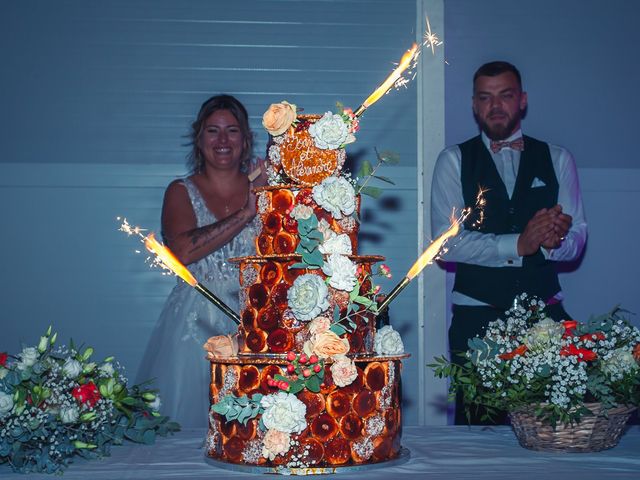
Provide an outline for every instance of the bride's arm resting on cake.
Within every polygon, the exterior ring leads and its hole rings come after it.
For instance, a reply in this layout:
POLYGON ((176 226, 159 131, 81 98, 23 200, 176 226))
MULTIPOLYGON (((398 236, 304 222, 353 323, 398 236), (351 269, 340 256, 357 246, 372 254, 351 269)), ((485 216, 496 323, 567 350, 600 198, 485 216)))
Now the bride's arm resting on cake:
POLYGON ((243 207, 225 218, 212 224, 197 228, 197 221, 186 189, 180 181, 175 181, 170 184, 165 193, 162 212, 162 231, 164 242, 183 264, 188 265, 205 257, 223 246, 234 238, 256 215, 256 208, 255 195, 250 188, 246 203, 243 207))

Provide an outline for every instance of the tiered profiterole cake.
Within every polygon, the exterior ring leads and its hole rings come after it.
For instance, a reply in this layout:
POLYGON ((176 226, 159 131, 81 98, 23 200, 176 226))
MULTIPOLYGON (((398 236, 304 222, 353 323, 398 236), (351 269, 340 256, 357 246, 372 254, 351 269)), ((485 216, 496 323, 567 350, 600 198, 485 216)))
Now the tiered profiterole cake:
POLYGON ((263 124, 271 136, 268 171, 269 185, 257 189, 257 207, 261 228, 256 240, 257 255, 232 259, 240 265, 240 321, 236 356, 225 349, 231 339, 215 338, 209 341, 211 371, 209 428, 206 448, 208 457, 222 463, 259 467, 278 472, 314 473, 334 471, 336 467, 361 466, 397 459, 401 451, 401 359, 405 357, 400 336, 389 326, 376 331, 375 275, 389 275, 386 266, 373 267, 383 256, 357 256, 358 219, 360 199, 358 183, 342 170, 345 159, 344 145, 354 141, 359 119, 349 109, 323 115, 297 115, 296 106, 284 102, 272 105, 263 117, 263 124))

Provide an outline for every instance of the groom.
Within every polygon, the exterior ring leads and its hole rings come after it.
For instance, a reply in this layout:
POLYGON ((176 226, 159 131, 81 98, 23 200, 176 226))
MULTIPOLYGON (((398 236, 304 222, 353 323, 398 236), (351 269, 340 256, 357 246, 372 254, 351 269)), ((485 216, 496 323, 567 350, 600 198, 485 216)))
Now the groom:
MULTIPOLYGON (((569 318, 561 304, 563 298, 554 262, 575 260, 581 253, 586 240, 587 229, 574 159, 566 149, 522 135, 521 122, 527 107, 527 94, 522 89, 521 75, 516 67, 507 62, 495 61, 481 66, 474 75, 472 106, 481 134, 461 144, 448 147, 440 153, 434 171, 431 195, 432 234, 434 239, 448 228, 453 209, 474 208, 473 213, 465 220, 463 232, 449 242, 450 247, 443 260, 456 263, 456 273, 452 296, 453 316, 449 332, 449 348, 453 360, 459 362, 456 352, 467 350, 467 340, 477 335, 482 336, 488 323, 502 315, 512 304, 514 297, 523 292, 537 296, 548 304, 547 313, 556 320, 569 318), (482 209, 475 208, 480 189, 486 203, 482 209)), ((457 401, 455 424, 467 423, 461 404, 457 401)))

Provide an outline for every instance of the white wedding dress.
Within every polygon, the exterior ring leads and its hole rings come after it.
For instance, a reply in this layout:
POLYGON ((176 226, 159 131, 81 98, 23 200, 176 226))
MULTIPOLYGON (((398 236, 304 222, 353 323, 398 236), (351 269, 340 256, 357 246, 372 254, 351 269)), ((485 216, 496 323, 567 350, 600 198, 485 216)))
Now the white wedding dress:
MULTIPOLYGON (((188 284, 178 278, 177 284, 171 292, 153 331, 139 369, 136 383, 154 379, 153 387, 159 391, 162 404, 160 412, 181 424, 183 428, 198 427, 205 428, 208 422, 210 363, 206 360, 203 345, 209 337, 236 332, 237 328, 234 322, 188 284)), ((231 241, 206 257, 187 266, 198 281, 211 291, 234 311, 238 312, 239 279, 237 266, 228 262, 229 258, 253 254, 258 221, 257 216, 231 241)), ((197 226, 202 227, 213 223, 217 220, 208 208, 194 183, 188 178, 183 180, 197 218, 197 226)))

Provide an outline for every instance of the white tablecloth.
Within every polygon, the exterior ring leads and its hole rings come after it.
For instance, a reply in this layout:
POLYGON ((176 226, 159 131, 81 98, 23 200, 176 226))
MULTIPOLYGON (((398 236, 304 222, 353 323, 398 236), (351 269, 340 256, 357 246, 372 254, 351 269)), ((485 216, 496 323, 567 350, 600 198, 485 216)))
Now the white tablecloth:
MULTIPOLYGON (((398 480, 406 478, 419 479, 492 479, 581 480, 640 479, 640 425, 630 426, 617 447, 603 452, 565 454, 533 452, 520 447, 510 427, 472 427, 450 426, 428 427, 404 427, 403 445, 410 450, 410 458, 405 464, 361 472, 352 471, 336 474, 340 480, 353 479, 364 480, 387 479, 398 480)), ((78 460, 67 469, 62 478, 68 480, 141 479, 229 479, 259 478, 260 475, 219 469, 205 462, 202 446, 205 430, 185 430, 167 438, 159 438, 154 446, 128 444, 113 448, 111 457, 90 461, 78 460)), ((0 479, 25 479, 23 475, 15 474, 4 464, 0 469, 0 479)), ((31 475, 27 478, 58 478, 46 475, 31 475)), ((327 478, 327 476, 309 476, 305 478, 327 478)))

